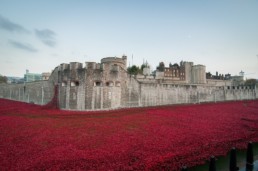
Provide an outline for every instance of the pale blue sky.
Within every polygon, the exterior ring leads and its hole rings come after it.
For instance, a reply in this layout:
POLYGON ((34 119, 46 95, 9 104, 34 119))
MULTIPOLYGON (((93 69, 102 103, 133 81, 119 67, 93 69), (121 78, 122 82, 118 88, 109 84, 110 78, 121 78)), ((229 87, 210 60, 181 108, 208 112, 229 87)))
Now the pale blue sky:
POLYGON ((216 71, 223 74, 230 73, 236 76, 242 69, 246 74, 247 78, 253 77, 258 79, 258 0, 150 0, 94 0, 90 1, 84 0, 46 0, 42 1, 28 0, 0 0, 0 74, 10 76, 23 76, 27 68, 33 73, 49 72, 61 63, 94 61, 99 63, 101 58, 108 56, 120 56, 126 54, 131 65, 132 63, 132 53, 134 57, 133 64, 141 65, 145 58, 154 70, 160 61, 164 61, 167 67, 169 63, 178 63, 182 60, 206 65, 206 71, 215 74, 216 71))

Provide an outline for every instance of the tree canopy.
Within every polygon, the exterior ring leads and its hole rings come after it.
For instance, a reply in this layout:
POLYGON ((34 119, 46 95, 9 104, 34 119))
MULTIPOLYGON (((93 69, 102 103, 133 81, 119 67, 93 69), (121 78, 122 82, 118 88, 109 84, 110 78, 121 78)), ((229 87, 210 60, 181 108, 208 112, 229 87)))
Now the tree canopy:
POLYGON ((257 80, 255 79, 248 79, 245 81, 245 85, 255 85, 257 82, 257 80))
POLYGON ((0 83, 7 83, 7 77, 5 76, 0 75, 0 83))
POLYGON ((138 66, 134 65, 130 67, 129 66, 127 70, 129 74, 134 75, 135 75, 139 74, 141 70, 138 66))

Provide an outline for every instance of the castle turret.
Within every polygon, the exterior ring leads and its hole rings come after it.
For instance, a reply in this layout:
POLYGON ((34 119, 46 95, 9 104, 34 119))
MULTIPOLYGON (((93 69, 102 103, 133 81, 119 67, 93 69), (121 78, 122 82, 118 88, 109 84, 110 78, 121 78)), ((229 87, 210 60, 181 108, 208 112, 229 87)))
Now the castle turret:
POLYGON ((70 70, 82 69, 82 63, 76 62, 70 62, 70 70))
POLYGON ((102 58, 101 61, 102 64, 117 65, 126 70, 127 64, 127 56, 123 55, 125 56, 122 56, 122 58, 114 57, 110 57, 102 58))
POLYGON ((183 63, 185 70, 185 79, 186 83, 191 83, 192 81, 192 77, 191 79, 192 75, 192 70, 193 62, 183 62, 183 63))
POLYGON ((125 67, 127 68, 127 57, 128 56, 124 55, 122 56, 122 60, 124 60, 125 67))
POLYGON ((85 64, 85 68, 88 69, 92 69, 92 70, 96 69, 96 62, 86 62, 85 64))
POLYGON ((206 82, 206 67, 203 65, 194 65, 192 68, 192 83, 197 84, 205 84, 206 82))

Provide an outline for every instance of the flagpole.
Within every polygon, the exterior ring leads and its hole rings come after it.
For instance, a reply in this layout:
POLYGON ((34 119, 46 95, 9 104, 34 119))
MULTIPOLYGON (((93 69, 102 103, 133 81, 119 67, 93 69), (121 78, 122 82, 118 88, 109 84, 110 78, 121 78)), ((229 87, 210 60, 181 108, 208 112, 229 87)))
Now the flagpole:
POLYGON ((132 55, 132 67, 133 65, 133 53, 132 55))

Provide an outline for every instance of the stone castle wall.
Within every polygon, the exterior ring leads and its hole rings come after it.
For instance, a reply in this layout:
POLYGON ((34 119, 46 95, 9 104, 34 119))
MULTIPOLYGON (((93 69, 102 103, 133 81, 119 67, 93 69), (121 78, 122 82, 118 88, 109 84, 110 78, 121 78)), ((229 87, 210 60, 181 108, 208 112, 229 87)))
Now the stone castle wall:
POLYGON ((107 57, 103 59, 101 64, 93 62, 86 62, 84 69, 81 63, 61 64, 59 68, 59 78, 60 100, 59 104, 61 109, 76 110, 93 110, 104 109, 117 108, 121 107, 122 99, 123 101, 122 91, 125 92, 126 83, 126 79, 127 73, 125 69, 126 60, 118 58, 107 57))
POLYGON ((15 100, 29 103, 33 103, 41 105, 44 105, 51 101, 54 95, 54 86, 57 82, 58 79, 57 74, 57 67, 52 73, 49 79, 50 80, 46 80, 31 82, 19 84, 0 84, 0 98, 3 98, 15 100))
POLYGON ((141 95, 141 102, 142 106, 149 106, 164 105, 171 104, 192 103, 213 102, 220 101, 235 100, 254 99, 256 98, 255 89, 233 90, 225 90, 224 87, 218 87, 198 85, 183 85, 161 84, 154 85, 146 84, 142 84, 141 95))
POLYGON ((54 86, 48 83, 50 82, 47 81, 36 81, 38 82, 34 82, 23 84, 14 84, 10 85, 6 84, 1 84, 0 87, 0 98, 4 98, 9 99, 20 101, 42 105, 47 104, 53 98, 54 90, 54 86))
POLYGON ((174 81, 169 79, 159 78, 158 79, 152 76, 137 76, 129 75, 126 70, 126 55, 121 58, 111 57, 103 58, 101 63, 90 62, 86 62, 84 68, 82 63, 72 62, 69 64, 62 64, 54 69, 48 81, 40 81, 21 84, 0 84, 0 98, 4 98, 42 105, 47 104, 53 98, 55 85, 58 85, 58 96, 59 108, 67 110, 99 110, 134 107, 189 103, 215 102, 220 101, 254 99, 258 98, 256 87, 238 86, 232 86, 231 81, 206 79, 205 74, 205 66, 201 65, 194 65, 190 62, 184 62, 186 77, 186 81, 174 81))
POLYGON ((149 83, 143 82, 145 83, 138 82, 132 79, 130 80, 128 91, 128 97, 125 102, 125 104, 131 104, 122 107, 146 106, 153 106, 174 104, 196 103, 226 101, 239 100, 257 99, 258 95, 256 92, 256 88, 254 87, 241 86, 237 87, 231 86, 217 86, 205 84, 171 84, 155 83, 151 82, 149 83))
MULTIPOLYGON (((78 86, 70 87, 72 86, 59 86, 59 104, 61 109, 72 110, 99 110, 121 108, 148 106, 153 106, 173 104, 192 103, 212 102, 225 101, 240 100, 257 99, 258 95, 256 92, 256 88, 252 87, 238 86, 240 87, 226 86, 194 85, 180 84, 141 83, 134 78, 129 76, 123 84, 127 84, 119 87, 117 86, 90 86, 86 89, 86 84, 82 84, 78 86)), ((10 85, 4 84, 0 84, 0 98, 4 98, 9 99, 42 105, 46 104, 52 99, 54 92, 54 87, 53 82, 45 81, 39 81, 25 84, 14 84, 10 85)), ((92 81, 90 84, 94 84, 92 79, 88 79, 92 81)), ((80 81, 84 82, 84 78, 80 81)))

